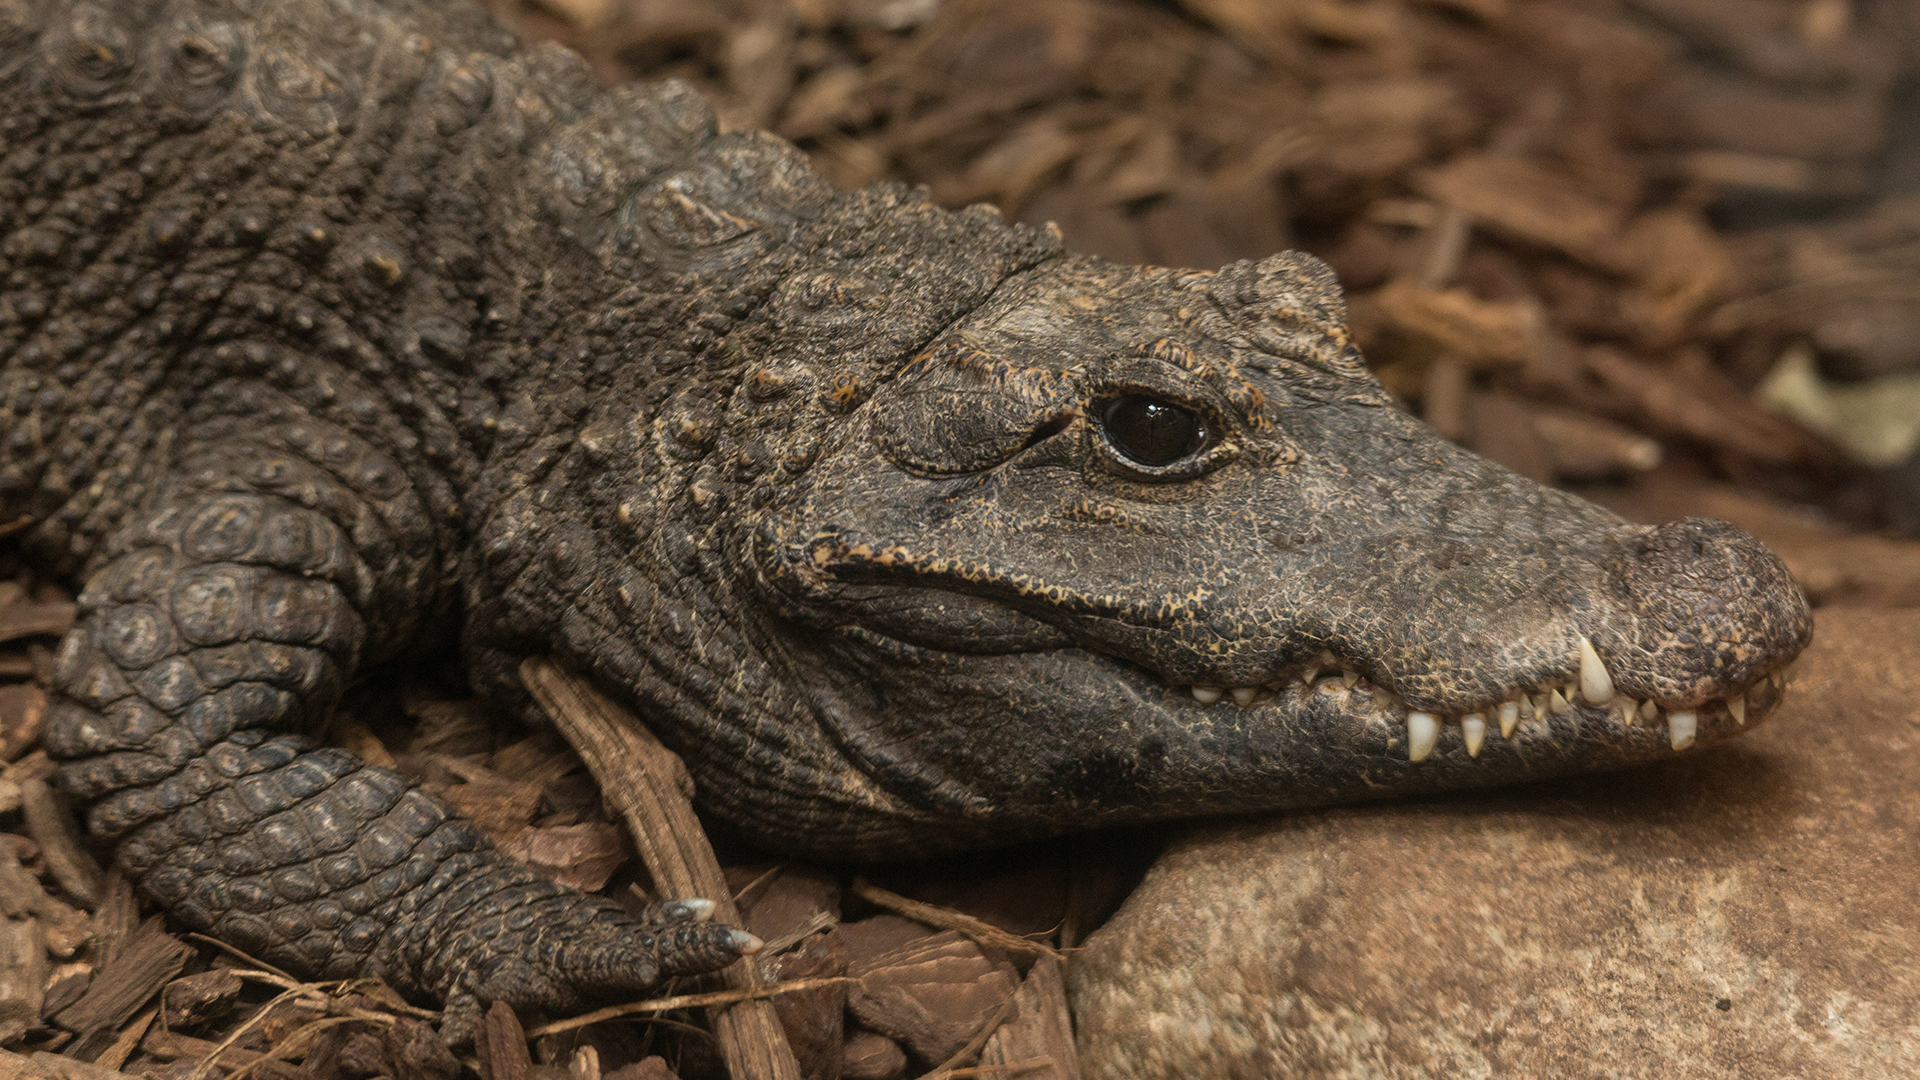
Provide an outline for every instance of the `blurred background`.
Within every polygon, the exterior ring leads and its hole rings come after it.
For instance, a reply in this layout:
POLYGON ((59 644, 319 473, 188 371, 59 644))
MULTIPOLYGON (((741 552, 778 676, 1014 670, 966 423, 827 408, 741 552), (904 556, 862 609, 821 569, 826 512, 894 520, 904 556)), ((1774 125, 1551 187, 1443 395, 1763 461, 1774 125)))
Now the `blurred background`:
POLYGON ((579 49, 605 82, 677 75, 706 91, 729 129, 766 127, 800 144, 833 183, 850 187, 881 179, 923 184, 946 205, 991 201, 1017 220, 1058 223, 1073 247, 1121 261, 1207 268, 1292 247, 1326 258, 1346 284, 1357 336, 1381 379, 1442 432, 1528 476, 1567 485, 1647 520, 1710 512, 1752 528, 1787 556, 1819 602, 1920 603, 1920 556, 1893 539, 1920 534, 1920 3, 1885 0, 489 0, 514 29, 579 49))

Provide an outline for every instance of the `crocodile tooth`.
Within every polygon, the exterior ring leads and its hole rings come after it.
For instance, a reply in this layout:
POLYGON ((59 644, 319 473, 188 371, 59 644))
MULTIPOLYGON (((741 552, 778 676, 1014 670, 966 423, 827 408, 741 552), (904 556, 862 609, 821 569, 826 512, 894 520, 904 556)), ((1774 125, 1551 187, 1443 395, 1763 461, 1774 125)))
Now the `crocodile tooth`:
POLYGON ((1195 686, 1191 688, 1192 697, 1199 703, 1210 705, 1219 701, 1222 695, 1221 689, 1204 686, 1195 686))
POLYGON ((1507 702, 1500 705, 1497 713, 1500 731, 1503 738, 1510 738, 1518 723, 1520 716, 1520 710, 1518 704, 1511 702, 1507 702))
POLYGON ((1697 714, 1690 710, 1673 711, 1669 716, 1669 729, 1672 748, 1677 751, 1686 749, 1694 743, 1697 729, 1697 714))
POLYGON ((1406 722, 1408 737, 1408 757, 1410 762, 1420 762, 1427 758, 1433 750, 1438 737, 1439 727, 1438 719, 1432 714, 1417 711, 1409 713, 1406 722))
POLYGON ((1482 747, 1486 726, 1485 717, 1479 714, 1466 714, 1461 721, 1466 748, 1471 757, 1477 757, 1482 747))
POLYGON ((1579 642, 1580 663, 1579 674, 1579 687, 1581 696, 1590 703, 1598 705, 1610 702, 1614 696, 1614 686, 1609 672, 1588 639, 1582 635, 1579 642))
POLYGON ((1319 677, 1320 671, 1320 667, 1316 664, 1308 666, 1302 674, 1301 679, 1304 684, 1309 687, 1313 686, 1319 677))
POLYGON ((1639 715, 1641 719, 1651 723, 1658 717, 1658 706, 1651 698, 1641 704, 1639 715))
POLYGON ((1634 726, 1640 703, 1634 699, 1627 697, 1620 697, 1619 702, 1620 712, 1623 723, 1627 726, 1634 726))
POLYGON ((1356 670, 1343 668, 1342 672, 1341 679, 1346 688, 1350 690, 1357 684, 1361 676, 1356 670))
POLYGON ((1572 707, 1559 688, 1554 688, 1549 692, 1547 709, 1554 715, 1559 715, 1568 712, 1572 707))
POLYGON ((1237 687, 1230 690, 1231 695, 1236 703, 1243 706, 1252 704, 1257 694, 1257 689, 1253 687, 1237 687))
POLYGON ((1726 699, 1726 706, 1729 713, 1738 724, 1745 725, 1746 704, 1744 693, 1736 693, 1726 699))
POLYGON ((1517 696, 1517 707, 1519 711, 1520 719, 1529 722, 1533 721, 1537 716, 1534 698, 1530 695, 1523 693, 1517 696))

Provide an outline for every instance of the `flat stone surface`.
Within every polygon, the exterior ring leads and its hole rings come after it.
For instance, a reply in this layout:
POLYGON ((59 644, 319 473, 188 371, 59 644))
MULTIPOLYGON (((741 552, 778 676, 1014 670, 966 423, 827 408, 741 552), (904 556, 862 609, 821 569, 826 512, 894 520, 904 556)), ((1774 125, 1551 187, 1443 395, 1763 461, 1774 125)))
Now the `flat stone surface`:
POLYGON ((1920 1060, 1920 611, 1822 610, 1814 643, 1779 714, 1747 738, 1657 767, 1454 798, 1339 810, 1203 829, 1171 848, 1116 917, 1075 957, 1071 981, 1080 1055, 1088 1080, 1158 1077, 1597 1077, 1671 1080, 1795 1077, 1805 1080, 1916 1075, 1920 1060))

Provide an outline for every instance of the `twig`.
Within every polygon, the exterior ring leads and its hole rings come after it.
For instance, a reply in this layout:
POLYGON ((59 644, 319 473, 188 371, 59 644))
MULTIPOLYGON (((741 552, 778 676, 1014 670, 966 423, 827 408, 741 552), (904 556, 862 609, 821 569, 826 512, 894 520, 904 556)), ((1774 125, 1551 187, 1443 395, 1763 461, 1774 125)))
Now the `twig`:
POLYGON ((689 1008, 724 1005, 757 1000, 839 984, 858 983, 858 979, 847 976, 832 976, 797 980, 748 988, 682 995, 630 1003, 605 1008, 527 1030, 527 1035, 532 1038, 556 1034, 624 1016, 689 1008))
MULTIPOLYGON (((256 966, 261 973, 269 973, 285 981, 286 988, 305 984, 285 971, 259 959, 223 941, 198 932, 188 932, 187 938, 223 951, 236 958, 256 966)), ((243 978, 256 973, 236 970, 236 974, 243 978)))
POLYGON ((1058 1064, 1053 1057, 1044 1056, 1009 1063, 980 1065, 952 1069, 946 1075, 950 1077, 964 1077, 1014 1074, 1042 1069, 1055 1069, 1058 1064))
POLYGON ((855 877, 850 890, 856 895, 878 906, 915 920, 945 929, 955 930, 982 945, 1025 956, 1047 955, 1059 959, 1063 954, 1049 945, 1024 938, 979 919, 948 908, 913 900, 871 884, 862 878, 855 877))

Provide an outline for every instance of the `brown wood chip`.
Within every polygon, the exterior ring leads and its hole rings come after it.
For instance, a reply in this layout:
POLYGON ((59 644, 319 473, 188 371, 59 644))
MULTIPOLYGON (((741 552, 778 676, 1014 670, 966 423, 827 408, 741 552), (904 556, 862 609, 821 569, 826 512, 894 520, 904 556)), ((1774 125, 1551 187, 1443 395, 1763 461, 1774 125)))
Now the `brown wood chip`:
POLYGON ((983 1068, 998 1066, 1010 1073, 1016 1063, 1029 1063, 1020 1073, 1031 1080, 1080 1080, 1081 1075, 1073 1037, 1073 1029, 1059 960, 1047 955, 1036 962, 1015 996, 1013 1009, 1006 1023, 989 1039, 979 1062, 983 1068), (1032 1068, 1035 1059, 1046 1059, 1047 1065, 1032 1068))
POLYGON ((494 1002, 488 1009, 483 1023, 476 1032, 477 1070, 482 1080, 528 1080, 533 1068, 525 1031, 511 1008, 503 1002, 494 1002))
POLYGON ((44 780, 33 778, 20 783, 21 801, 29 833, 40 846, 49 871, 62 889, 84 906, 92 907, 98 902, 103 872, 90 853, 83 847, 73 815, 53 793, 44 780))
POLYGON ((12 762, 40 741, 47 702, 45 693, 40 687, 29 684, 0 686, 0 760, 12 762))
POLYGON ((630 857, 630 850, 619 828, 606 822, 524 829, 501 847, 507 854, 558 882, 584 891, 593 892, 604 887, 613 874, 630 857))
POLYGON ((117 954, 98 974, 81 999, 54 1015, 54 1022, 83 1036, 96 1031, 118 1028, 181 971, 194 950, 166 932, 163 916, 154 915, 142 923, 117 954))
POLYGON ((43 1052, 26 1055, 0 1050, 0 1080, 135 1080, 123 1073, 69 1057, 43 1052))
POLYGON ((872 959, 851 969, 860 982, 849 1000, 849 1012, 865 1026, 900 1041, 922 1060, 937 1063, 948 1060, 968 1044, 986 1020, 1007 1005, 1017 990, 1019 979, 1011 964, 991 960, 976 943, 956 931, 943 931, 872 959))
POLYGON ((857 1031, 849 1033, 844 1046, 840 1069, 842 1080, 896 1080, 905 1076, 908 1065, 907 1055, 902 1047, 892 1039, 870 1031, 857 1031))
MULTIPOLYGON (((0 1043, 10 1043, 40 1022, 48 973, 48 960, 44 925, 31 913, 0 915, 0 1043)), ((10 858, 3 860, 12 867, 10 873, 0 868, 0 887, 11 894, 21 878, 31 879, 10 858)), ((3 898, 9 908, 14 908, 21 898, 10 895, 3 898)))
POLYGON ((0 641, 8 641, 26 637, 63 635, 70 629, 75 619, 76 609, 74 604, 63 602, 44 602, 40 603, 18 603, 0 608, 0 641))
POLYGON ((162 992, 163 1022, 167 1028, 175 1030, 197 1026, 210 1020, 222 1018, 231 1011, 244 984, 232 969, 221 967, 173 981, 162 992))

